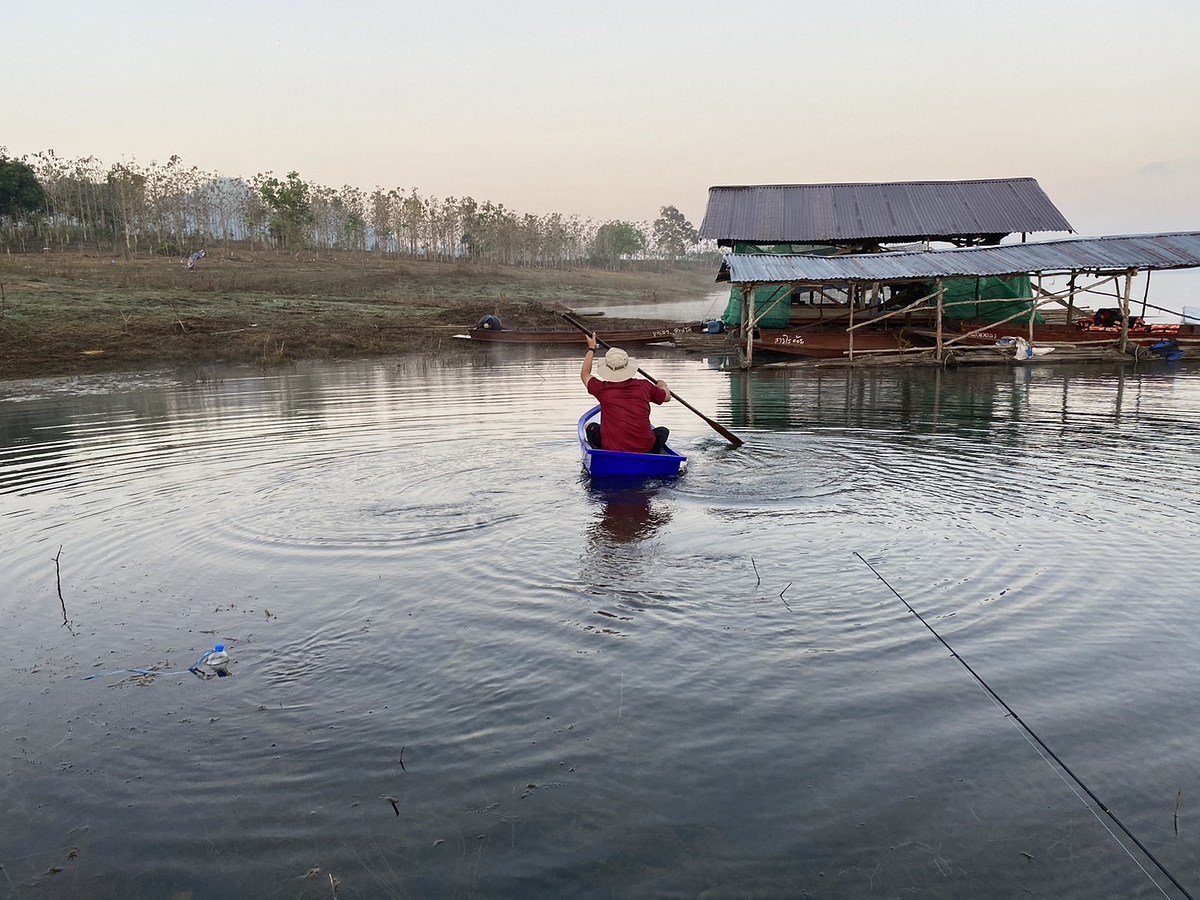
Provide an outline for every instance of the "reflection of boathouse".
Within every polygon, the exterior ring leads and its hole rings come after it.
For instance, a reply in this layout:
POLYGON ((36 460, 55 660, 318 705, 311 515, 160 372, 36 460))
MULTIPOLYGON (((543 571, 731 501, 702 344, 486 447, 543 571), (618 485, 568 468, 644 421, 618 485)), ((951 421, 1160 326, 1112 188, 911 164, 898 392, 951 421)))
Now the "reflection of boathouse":
POLYGON ((1163 354, 1200 341, 1196 326, 1146 326, 1142 320, 1149 305, 1143 294, 1141 316, 1134 311, 1133 282, 1139 272, 1200 266, 1200 232, 1026 242, 1029 235, 1074 230, 1032 178, 952 182, 712 187, 700 234, 727 249, 717 279, 733 286, 723 323, 736 333, 747 366, 758 349, 812 358, 856 360, 868 357, 971 361, 1000 358, 997 341, 1061 351, 1083 348, 1125 351, 1141 346, 1163 354), (1081 299, 1101 310, 1082 309, 1081 299))

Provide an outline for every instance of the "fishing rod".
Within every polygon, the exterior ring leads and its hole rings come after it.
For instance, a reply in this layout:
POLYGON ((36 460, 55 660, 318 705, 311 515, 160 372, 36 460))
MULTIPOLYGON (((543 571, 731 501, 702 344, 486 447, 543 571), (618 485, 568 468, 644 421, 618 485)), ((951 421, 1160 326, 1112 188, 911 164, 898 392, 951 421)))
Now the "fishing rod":
POLYGON ((980 685, 986 692, 1054 761, 1096 804, 1164 875, 1168 878, 1187 900, 1195 900, 1192 896, 1175 877, 1154 855, 1121 821, 1108 807, 1033 730, 948 643, 876 569, 873 565, 855 550, 854 555, 870 569, 876 576, 950 653, 980 685))

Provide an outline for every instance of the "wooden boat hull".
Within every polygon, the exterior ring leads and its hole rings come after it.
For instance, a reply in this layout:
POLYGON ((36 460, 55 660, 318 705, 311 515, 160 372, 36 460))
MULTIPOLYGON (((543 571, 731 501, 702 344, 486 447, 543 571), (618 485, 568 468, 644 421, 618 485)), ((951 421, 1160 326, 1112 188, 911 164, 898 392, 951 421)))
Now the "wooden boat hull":
MULTIPOLYGON (((579 345, 586 344, 586 336, 578 330, 566 331, 547 331, 470 328, 467 333, 455 337, 490 343, 579 345)), ((597 330, 597 338, 613 346, 640 345, 658 343, 673 343, 676 335, 699 333, 706 329, 703 323, 647 329, 597 330)))
POLYGON ((662 453, 631 453, 615 451, 597 450, 588 443, 586 433, 587 424, 600 421, 600 406, 596 405, 583 414, 578 423, 578 438, 583 459, 583 468, 594 478, 622 478, 631 479, 672 478, 678 476, 688 458, 667 446, 662 453))
MULTIPOLYGON (((1121 333, 1120 326, 1101 327, 1084 324, 1047 323, 1033 326, 1033 344, 1111 345, 1120 340, 1121 333)), ((1130 343, 1148 347, 1166 340, 1176 340, 1188 343, 1200 340, 1200 326, 1191 325, 1155 324, 1131 327, 1127 337, 1130 343)), ((982 327, 981 331, 963 339, 962 343, 973 345, 992 345, 1001 340, 1022 338, 1028 341, 1030 336, 1028 325, 1009 324, 981 326, 977 323, 962 323, 960 331, 963 335, 982 327)))
MULTIPOLYGON (((799 331, 762 331, 754 343, 754 349, 811 358, 829 359, 846 357, 850 350, 850 334, 844 329, 821 330, 815 329, 799 331)), ((862 351, 899 351, 913 346, 913 336, 903 331, 876 331, 864 330, 854 333, 853 349, 856 353, 862 351)))

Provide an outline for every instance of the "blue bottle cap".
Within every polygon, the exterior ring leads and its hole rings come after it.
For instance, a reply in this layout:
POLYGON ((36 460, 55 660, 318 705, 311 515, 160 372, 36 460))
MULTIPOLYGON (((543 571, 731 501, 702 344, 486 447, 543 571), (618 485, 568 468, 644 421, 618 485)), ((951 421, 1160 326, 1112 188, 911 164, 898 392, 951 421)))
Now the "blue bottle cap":
POLYGON ((222 644, 216 644, 215 648, 215 652, 223 652, 224 650, 224 645, 222 644))

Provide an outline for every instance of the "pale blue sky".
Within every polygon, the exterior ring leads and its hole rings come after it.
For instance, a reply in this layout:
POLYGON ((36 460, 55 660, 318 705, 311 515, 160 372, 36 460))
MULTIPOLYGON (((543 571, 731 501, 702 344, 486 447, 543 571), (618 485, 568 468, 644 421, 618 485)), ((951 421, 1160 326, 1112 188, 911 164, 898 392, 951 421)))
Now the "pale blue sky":
POLYGON ((519 211, 651 221, 663 204, 675 204, 698 226, 710 185, 1035 176, 1078 231, 1091 234, 1200 229, 1200 4, 1194 0, 993 2, 727 2, 490 3, 214 1, 182 7, 146 2, 47 2, 6 10, 0 143, 16 156, 51 148, 61 155, 152 161, 179 154, 187 164, 231 176, 298 170, 303 178, 331 186, 418 188, 424 193, 491 199, 519 211))

